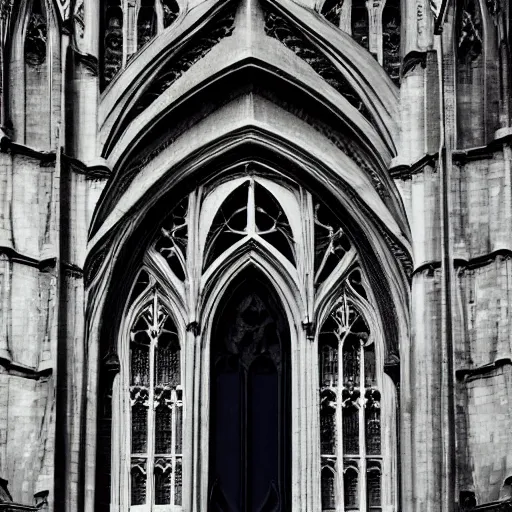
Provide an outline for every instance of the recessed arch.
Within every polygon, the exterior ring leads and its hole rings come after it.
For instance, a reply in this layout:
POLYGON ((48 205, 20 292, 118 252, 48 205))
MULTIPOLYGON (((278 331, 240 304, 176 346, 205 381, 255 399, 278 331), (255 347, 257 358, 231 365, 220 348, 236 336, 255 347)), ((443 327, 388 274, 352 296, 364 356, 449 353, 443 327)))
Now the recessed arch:
POLYGON ((400 197, 395 185, 384 170, 372 169, 364 170, 363 160, 347 153, 309 124, 271 102, 254 94, 243 99, 248 110, 241 110, 239 102, 232 102, 222 107, 201 122, 173 141, 172 150, 165 145, 154 151, 154 156, 144 157, 150 161, 145 165, 137 161, 126 171, 116 173, 110 184, 105 189, 91 229, 97 240, 119 219, 119 213, 128 211, 145 194, 149 184, 148 177, 154 185, 163 179, 169 168, 175 168, 171 180, 166 180, 167 186, 183 178, 179 170, 185 165, 188 172, 218 160, 240 159, 240 155, 228 157, 230 153, 238 153, 246 145, 261 146, 257 154, 266 155, 279 152, 279 160, 288 159, 291 165, 305 167, 317 175, 329 168, 330 180, 344 180, 344 189, 351 189, 351 195, 359 196, 406 245, 403 234, 409 232, 400 197))
MULTIPOLYGON (((335 183, 319 180, 318 176, 311 176, 302 169, 296 167, 294 162, 291 167, 289 163, 272 166, 285 175, 292 176, 296 179, 303 179, 302 183, 319 194, 332 211, 340 211, 340 204, 348 207, 342 217, 345 231, 351 234, 352 239, 356 241, 358 251, 363 257, 366 275, 370 277, 372 287, 376 287, 379 307, 384 315, 389 318, 397 318, 400 324, 387 323, 386 328, 388 332, 386 337, 391 351, 398 356, 398 331, 407 332, 407 324, 402 323, 407 317, 406 312, 402 309, 407 300, 407 292, 404 286, 404 276, 396 262, 388 266, 394 258, 379 230, 379 222, 374 216, 366 217, 364 211, 360 208, 355 209, 354 199, 343 198, 343 189, 335 187, 335 183), (383 251, 389 253, 389 259, 382 259, 378 262, 373 259, 372 255, 376 251, 383 251), (383 297, 389 297, 390 290, 397 294, 395 299, 388 300, 383 297), (394 265, 392 272, 386 275, 394 265), (397 329, 393 334, 389 330, 397 329), (383 267, 388 269, 383 273, 383 267)), ((161 195, 157 203, 146 202, 142 210, 138 210, 137 216, 142 219, 150 209, 165 208, 168 203, 166 197, 172 197, 172 193, 181 195, 180 188, 173 189, 170 196, 165 195, 166 190, 160 187, 156 193, 161 195)), ((131 236, 129 232, 136 226, 132 224, 123 229, 124 236, 131 236)), ((212 173, 218 176, 222 176, 222 172, 215 166, 210 168, 212 173)), ((93 245, 101 241, 101 237, 95 237, 92 241, 93 245)), ((203 176, 207 177, 206 167, 202 167, 203 176)), ((148 236, 145 231, 141 239, 148 236)), ((270 162, 263 160, 266 166, 270 162)), ((269 148, 262 147, 262 152, 269 148)), ((158 196, 151 194, 152 199, 158 196)), ((186 179, 181 186, 186 185, 186 179)))
POLYGON ((210 416, 210 470, 208 510, 214 510, 223 502, 234 505, 234 510, 260 510, 262 504, 275 510, 287 510, 289 506, 290 484, 290 426, 290 355, 289 336, 286 315, 272 289, 271 283, 255 267, 248 267, 233 280, 225 291, 212 325, 210 356, 211 385, 210 416))
POLYGON ((270 252, 247 245, 239 255, 234 255, 228 260, 223 268, 218 270, 216 274, 211 274, 202 289, 204 297, 200 304, 199 315, 205 319, 209 319, 212 313, 218 306, 219 301, 232 281, 252 267, 268 280, 288 315, 291 329, 297 328, 303 319, 306 308, 301 296, 301 292, 297 282, 291 274, 274 258, 270 252))
MULTIPOLYGON (((403 284, 404 275, 397 265, 375 218, 353 203, 358 198, 348 195, 325 171, 325 163, 307 156, 311 143, 306 150, 291 149, 279 136, 279 129, 254 145, 246 140, 255 133, 250 127, 246 133, 239 133, 241 144, 233 151, 233 139, 222 140, 228 149, 222 155, 210 147, 198 155, 193 151, 186 160, 188 171, 181 175, 179 166, 167 162, 159 179, 155 179, 151 161, 138 178, 152 185, 131 208, 126 208, 123 215, 106 230, 102 227, 91 241, 92 245, 101 244, 106 234, 113 240, 109 257, 117 269, 109 275, 103 274, 105 267, 96 275, 92 275, 92 291, 106 278, 111 284, 117 281, 115 273, 132 266, 157 236, 159 225, 169 212, 169 205, 178 203, 180 198, 189 197, 191 239, 195 242, 186 248, 187 258, 197 258, 199 248, 196 243, 204 190, 215 190, 217 179, 226 194, 229 189, 228 176, 241 183, 264 169, 264 180, 277 183, 293 182, 300 193, 291 194, 305 216, 312 214, 314 201, 307 195, 311 189, 336 215, 361 257, 361 271, 369 278, 368 285, 375 290, 377 315, 387 308, 387 323, 383 329, 385 342, 379 356, 382 365, 399 359, 399 339, 407 333, 403 303, 396 299, 406 290, 403 284), (377 246, 387 255, 383 262, 374 257, 377 246), (253 147, 267 148, 254 159, 253 147), (131 251, 139 235, 143 245, 131 251), (214 157, 208 162, 208 151, 214 151, 214 157), (126 236, 127 243, 114 241, 126 236)), ((188 375, 200 373, 199 381, 186 381, 194 388, 193 402, 201 396, 205 399, 209 391, 209 381, 204 376, 209 363, 208 343, 212 333, 213 317, 224 290, 229 287, 233 276, 242 275, 248 268, 257 268, 273 284, 286 312, 290 327, 291 343, 296 371, 294 385, 299 386, 301 371, 309 372, 307 365, 312 356, 299 356, 307 346, 307 340, 315 336, 314 318, 311 314, 311 293, 305 291, 309 285, 303 270, 293 270, 277 257, 271 246, 255 239, 247 243, 242 242, 225 255, 208 277, 189 266, 179 293, 183 295, 182 307, 186 316, 185 323, 189 355, 195 362, 188 375)), ((189 496, 183 500, 197 500, 206 507, 209 486, 199 474, 187 475, 184 467, 184 478, 195 478, 201 488, 198 497, 189 496)), ((192 441, 203 466, 208 465, 208 440, 204 436, 192 441)), ((293 466, 292 471, 292 492, 301 494, 304 483, 300 468, 293 466)), ((200 401, 191 413, 193 425, 207 417, 207 403, 200 401)), ((292 406, 294 422, 307 422, 297 402, 292 406)), ((302 225, 305 244, 313 243, 312 234, 302 225)), ((115 289, 108 285, 100 301, 104 301, 115 289)), ((279 185, 266 187, 270 193, 279 196, 279 185)), ((312 254, 296 265, 305 269, 312 254)), ((326 302, 330 299, 329 292, 324 292, 326 302)), ((353 282, 358 287, 359 278, 353 282)), ((307 435, 301 431, 296 436, 307 435)), ((115 312, 115 306, 107 305, 115 312)), ((167 159, 170 153, 161 156, 167 159)))
POLYGON ((11 29, 11 38, 7 37, 7 48, 9 72, 13 78, 12 85, 7 91, 11 91, 7 98, 6 120, 8 125, 13 131, 15 141, 32 147, 39 150, 49 150, 56 141, 56 117, 49 114, 57 110, 61 99, 59 94, 53 94, 57 89, 56 84, 60 84, 60 73, 55 68, 55 62, 60 62, 61 56, 59 25, 60 21, 53 0, 31 0, 14 5, 12 15, 14 22, 11 29))

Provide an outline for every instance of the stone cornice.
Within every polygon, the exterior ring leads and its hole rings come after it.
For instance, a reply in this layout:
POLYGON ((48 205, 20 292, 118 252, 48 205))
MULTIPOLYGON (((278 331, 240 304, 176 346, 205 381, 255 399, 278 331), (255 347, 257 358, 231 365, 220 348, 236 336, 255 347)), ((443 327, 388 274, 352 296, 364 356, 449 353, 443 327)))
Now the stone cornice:
POLYGON ((31 157, 40 161, 41 165, 52 164, 56 161, 56 151, 44 151, 38 150, 29 146, 13 142, 0 128, 0 152, 15 154, 31 157))
POLYGON ((62 157, 65 162, 69 165, 69 169, 78 174, 85 175, 87 179, 96 180, 106 180, 110 177, 111 171, 104 159, 98 159, 98 161, 87 164, 73 157, 63 154, 62 157))
POLYGON ((455 371, 455 374, 458 380, 465 380, 469 378, 479 376, 483 376, 489 374, 495 370, 505 366, 512 366, 512 360, 509 358, 500 358, 490 363, 480 366, 472 368, 461 368, 455 371))
POLYGON ((425 167, 429 165, 434 166, 438 159, 438 153, 427 153, 415 162, 411 164, 400 164, 392 165, 389 169, 390 176, 394 179, 400 179, 404 180, 411 179, 412 175, 422 172, 425 167))
POLYGON ((38 369, 21 365, 4 358, 0 358, 0 374, 5 373, 9 375, 16 376, 28 379, 37 380, 48 377, 53 373, 53 368, 46 368, 42 370, 38 370, 38 369))
POLYGON ((0 246, 0 255, 5 255, 9 260, 13 262, 32 267, 37 268, 41 271, 45 271, 50 268, 54 268, 56 265, 57 257, 46 258, 41 260, 21 253, 17 251, 11 247, 5 246, 0 246))
MULTIPOLYGON (((23 144, 15 143, 0 129, 0 152, 8 153, 26 156, 33 158, 40 161, 41 165, 53 165, 56 161, 56 151, 42 151, 23 144)), ((108 179, 111 173, 111 171, 104 159, 98 159, 98 161, 87 164, 79 160, 62 153, 62 158, 69 166, 71 170, 79 174, 83 174, 89 179, 108 179)))
MULTIPOLYGON (((489 253, 477 256, 469 259, 457 258, 453 258, 453 266, 457 269, 468 270, 483 267, 494 262, 499 257, 508 258, 512 258, 512 250, 504 248, 502 249, 498 249, 489 253)), ((432 260, 419 265, 413 272, 413 276, 427 271, 433 272, 434 271, 441 268, 441 260, 432 260)))
MULTIPOLYGON (((43 259, 39 259, 23 254, 8 246, 0 246, 0 258, 3 254, 12 262, 35 268, 42 272, 47 272, 51 269, 55 268, 57 264, 57 257, 52 257, 43 259)), ((83 277, 83 269, 74 263, 66 262, 62 262, 62 267, 65 273, 77 277, 83 277)))
POLYGON ((454 150, 452 153, 452 158, 453 162, 457 164, 462 166, 471 161, 488 159, 492 159, 495 151, 499 149, 499 147, 496 147, 496 142, 494 141, 486 146, 476 147, 465 150, 454 150))
MULTIPOLYGON (((452 159, 453 163, 460 166, 464 166, 467 162, 482 160, 491 160, 496 152, 502 150, 504 144, 512 144, 512 133, 508 134, 492 140, 488 145, 459 150, 452 150, 452 159)), ((411 178, 415 174, 422 172, 427 165, 434 165, 437 161, 439 156, 437 152, 435 153, 427 153, 411 164, 405 164, 397 163, 395 158, 395 164, 392 163, 389 169, 389 173, 392 178, 406 180, 411 178)))

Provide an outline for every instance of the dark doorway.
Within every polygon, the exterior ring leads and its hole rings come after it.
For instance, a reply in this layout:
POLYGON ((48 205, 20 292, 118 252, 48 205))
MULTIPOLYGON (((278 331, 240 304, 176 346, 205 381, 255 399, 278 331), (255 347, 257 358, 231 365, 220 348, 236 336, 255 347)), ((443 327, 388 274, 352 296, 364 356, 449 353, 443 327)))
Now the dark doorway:
POLYGON ((215 320, 211 344, 211 407, 209 512, 285 512, 289 505, 290 406, 289 391, 289 330, 284 312, 269 283, 255 272, 247 272, 234 283, 228 291, 215 320))

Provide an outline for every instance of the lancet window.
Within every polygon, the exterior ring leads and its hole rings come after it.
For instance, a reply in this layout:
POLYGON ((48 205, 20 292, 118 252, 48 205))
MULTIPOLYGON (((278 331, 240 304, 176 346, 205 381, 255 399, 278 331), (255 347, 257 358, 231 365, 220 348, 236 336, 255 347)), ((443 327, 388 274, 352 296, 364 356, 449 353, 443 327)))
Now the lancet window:
POLYGON ((123 25, 124 21, 121 0, 106 0, 104 6, 104 17, 103 38, 102 81, 104 86, 108 85, 120 70, 122 66, 123 58, 123 25))
POLYGON ((155 36, 157 31, 157 19, 154 0, 141 0, 141 2, 138 14, 137 25, 137 49, 141 48, 155 36))
POLYGON ((331 309, 320 330, 318 340, 320 368, 320 410, 322 511, 340 510, 377 512, 381 510, 381 468, 382 464, 380 412, 381 398, 377 383, 375 347, 368 324, 355 301, 366 300, 360 270, 356 267, 349 273, 341 292, 341 297, 331 309))
MULTIPOLYGON (((494 137, 494 132, 500 127, 499 112, 499 89, 500 73, 498 67, 498 55, 490 36, 495 27, 492 22, 486 22, 493 10, 489 3, 472 0, 462 0, 457 3, 455 14, 455 37, 457 61, 456 71, 457 77, 457 146, 461 149, 485 145, 494 137)), ((507 73, 501 75, 506 78, 507 73)))
POLYGON ((173 320, 154 290, 148 302, 136 317, 130 330, 130 366, 129 379, 131 439, 130 450, 130 502, 132 507, 142 505, 181 505, 182 501, 183 401, 181 378, 181 353, 177 330, 173 320))
POLYGON ((15 138, 19 141, 41 150, 48 150, 51 144, 50 115, 50 78, 49 68, 51 61, 50 56, 52 51, 50 34, 52 27, 49 14, 51 6, 45 4, 45 0, 33 0, 27 2, 26 18, 19 25, 20 39, 13 49, 16 53, 21 50, 24 58, 24 73, 15 70, 13 83, 16 94, 11 97, 15 138), (23 79, 21 83, 17 83, 18 76, 23 79))
POLYGON ((41 0, 33 0, 32 5, 31 12, 26 30, 25 45, 25 61, 28 66, 35 67, 42 65, 46 61, 47 43, 47 20, 41 4, 41 0))

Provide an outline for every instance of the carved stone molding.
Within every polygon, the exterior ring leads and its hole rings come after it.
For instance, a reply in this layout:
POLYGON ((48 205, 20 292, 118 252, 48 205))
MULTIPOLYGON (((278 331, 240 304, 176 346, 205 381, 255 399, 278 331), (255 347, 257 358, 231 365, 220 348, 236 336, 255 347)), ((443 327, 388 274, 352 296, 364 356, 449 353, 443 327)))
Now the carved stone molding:
POLYGON ((39 160, 41 166, 50 166, 55 164, 56 158, 56 151, 41 151, 22 144, 15 143, 6 135, 1 137, 2 132, 0 129, 0 152, 24 155, 39 160))
POLYGON ((509 358, 502 358, 481 366, 469 368, 462 368, 456 369, 455 374, 458 380, 464 380, 469 379, 473 377, 483 376, 487 376, 496 370, 502 367, 507 366, 512 366, 512 360, 509 358))
POLYGON ((76 48, 73 48, 76 62, 81 64, 87 71, 91 76, 97 77, 99 74, 99 63, 97 57, 87 53, 83 53, 76 48))
POLYGON ((195 39, 188 44, 181 51, 162 67, 160 71, 155 78, 142 94, 125 119, 121 128, 121 130, 150 105, 179 78, 198 61, 204 57, 209 51, 223 39, 231 35, 234 29, 234 23, 235 11, 232 7, 222 12, 218 15, 204 28, 204 32, 200 38, 195 39))
POLYGON ((188 332, 192 332, 196 337, 200 335, 201 330, 199 322, 195 321, 193 321, 189 323, 186 328, 188 332))
MULTIPOLYGON (((463 272, 467 270, 468 271, 488 265, 493 264, 498 259, 512 259, 512 249, 502 248, 504 249, 498 249, 487 254, 480 255, 469 259, 465 259, 455 258, 453 261, 453 266, 463 272)), ((441 268, 442 262, 438 260, 426 262, 414 269, 413 275, 419 274, 426 271, 432 271, 441 268)))
POLYGON ((308 40, 283 17, 267 8, 265 11, 265 31, 267 35, 276 39, 293 52, 313 68, 315 72, 337 91, 371 123, 373 123, 372 117, 366 106, 361 98, 343 75, 325 55, 308 40))
POLYGON ((75 173, 85 175, 87 179, 94 180, 104 180, 108 179, 111 175, 111 171, 106 164, 99 163, 91 165, 88 165, 76 159, 63 154, 62 156, 63 160, 68 164, 70 170, 75 173))

